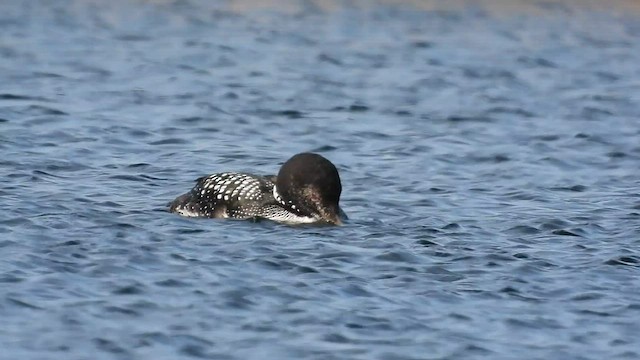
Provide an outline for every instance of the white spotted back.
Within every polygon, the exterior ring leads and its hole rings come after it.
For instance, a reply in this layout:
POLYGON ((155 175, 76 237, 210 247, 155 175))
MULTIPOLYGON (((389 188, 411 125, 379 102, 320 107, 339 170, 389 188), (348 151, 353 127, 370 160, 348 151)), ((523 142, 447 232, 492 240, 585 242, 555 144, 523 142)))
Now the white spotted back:
POLYGON ((184 216, 218 218, 237 218, 242 219, 261 216, 261 210, 264 205, 274 202, 272 191, 275 184, 267 177, 257 176, 246 174, 229 172, 209 175, 198 179, 196 184, 190 192, 176 199, 171 206, 171 210, 184 216))

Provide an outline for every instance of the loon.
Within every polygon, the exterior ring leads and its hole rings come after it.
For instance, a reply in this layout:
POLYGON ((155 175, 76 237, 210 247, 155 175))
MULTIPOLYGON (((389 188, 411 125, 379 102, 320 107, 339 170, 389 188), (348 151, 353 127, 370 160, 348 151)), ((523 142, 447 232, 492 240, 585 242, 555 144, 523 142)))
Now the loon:
POLYGON ((230 172, 218 173, 198 178, 195 185, 190 192, 177 197, 169 206, 169 211, 183 216, 192 217, 246 219, 267 219, 278 222, 292 224, 319 223, 340 225, 346 216, 339 206, 339 200, 342 188, 338 171, 332 162, 320 155, 313 153, 298 153, 283 164, 276 177, 272 175, 262 176, 244 173, 230 172))

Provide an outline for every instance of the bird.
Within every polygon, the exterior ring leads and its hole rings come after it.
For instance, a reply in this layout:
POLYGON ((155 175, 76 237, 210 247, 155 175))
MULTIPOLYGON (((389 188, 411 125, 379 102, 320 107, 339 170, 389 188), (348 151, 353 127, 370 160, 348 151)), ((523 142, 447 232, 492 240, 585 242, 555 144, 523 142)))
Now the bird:
POLYGON ((194 187, 188 192, 179 196, 169 204, 169 211, 187 217, 224 218, 235 219, 266 219, 285 224, 318 224, 341 225, 347 217, 339 205, 342 188, 340 177, 337 169, 333 163, 321 155, 309 152, 295 154, 281 166, 277 175, 258 175, 236 172, 228 172, 216 173, 198 178, 194 187))

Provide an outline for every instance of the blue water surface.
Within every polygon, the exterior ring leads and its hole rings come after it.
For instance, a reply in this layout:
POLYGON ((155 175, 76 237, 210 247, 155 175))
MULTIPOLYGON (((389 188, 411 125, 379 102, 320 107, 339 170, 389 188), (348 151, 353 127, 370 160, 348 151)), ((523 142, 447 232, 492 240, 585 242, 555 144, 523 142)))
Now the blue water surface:
POLYGON ((416 2, 312 1, 264 2, 43 0, 0 2, 0 359, 471 359, 639 359, 640 353, 640 7, 633 1, 467 2, 416 2), (338 165, 343 184, 342 206, 351 219, 342 227, 293 227, 270 223, 181 218, 166 211, 166 203, 190 188, 197 177, 222 170, 274 174, 288 157, 303 150, 319 152, 338 165))

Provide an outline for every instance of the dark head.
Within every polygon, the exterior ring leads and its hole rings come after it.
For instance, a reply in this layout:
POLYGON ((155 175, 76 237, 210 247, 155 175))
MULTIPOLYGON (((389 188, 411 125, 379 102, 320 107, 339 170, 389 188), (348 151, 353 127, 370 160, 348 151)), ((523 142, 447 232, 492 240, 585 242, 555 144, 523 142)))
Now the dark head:
POLYGON ((317 217, 324 221, 334 224, 341 224, 339 213, 339 200, 342 188, 338 171, 332 163, 321 155, 310 153, 302 153, 295 155, 283 164, 277 176, 276 185, 277 190, 284 204, 299 214, 317 217))

